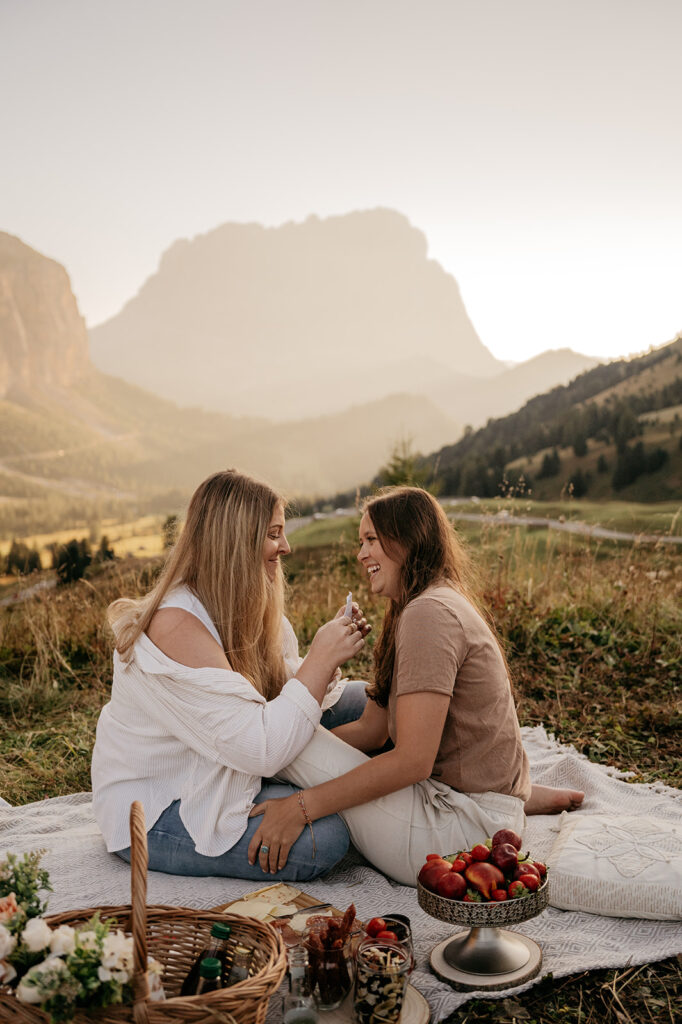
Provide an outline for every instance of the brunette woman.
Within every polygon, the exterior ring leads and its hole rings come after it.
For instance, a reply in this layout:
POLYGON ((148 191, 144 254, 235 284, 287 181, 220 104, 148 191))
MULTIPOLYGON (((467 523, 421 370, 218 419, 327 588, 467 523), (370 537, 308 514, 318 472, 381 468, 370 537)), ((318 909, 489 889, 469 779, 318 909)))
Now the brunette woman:
POLYGON ((368 574, 372 593, 388 600, 382 631, 375 648, 375 675, 363 717, 336 730, 334 736, 321 730, 286 770, 285 777, 305 790, 296 797, 264 803, 251 811, 263 821, 251 840, 249 854, 254 861, 263 842, 268 846, 270 865, 281 867, 301 829, 301 805, 311 823, 334 812, 342 815, 359 850, 377 867, 403 884, 415 885, 417 873, 428 853, 449 853, 468 848, 503 827, 522 832, 526 814, 555 812, 580 805, 582 792, 532 787, 511 690, 506 661, 494 630, 477 602, 469 559, 439 503, 424 490, 404 487, 390 489, 366 503, 361 522, 359 559, 368 574), (390 737, 392 748, 371 758, 365 755, 382 747, 390 737))

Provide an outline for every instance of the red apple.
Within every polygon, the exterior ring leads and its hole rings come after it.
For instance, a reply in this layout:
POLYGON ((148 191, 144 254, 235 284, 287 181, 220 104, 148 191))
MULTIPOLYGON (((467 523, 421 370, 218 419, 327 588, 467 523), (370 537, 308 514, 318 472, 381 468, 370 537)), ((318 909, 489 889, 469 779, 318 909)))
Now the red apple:
POLYGON ((492 844, 493 848, 499 845, 508 843, 515 847, 515 849, 520 850, 522 845, 522 839, 516 832, 510 829, 500 829, 492 836, 492 844))
POLYGON ((460 900, 466 892, 467 885, 463 875, 455 871, 444 874, 438 879, 436 892, 441 896, 448 899, 460 900))
POLYGON ((542 862, 533 861, 535 867, 538 871, 541 878, 545 878, 547 873, 547 866, 542 862))
POLYGON ((505 882, 504 876, 501 870, 489 862, 477 862, 470 865, 466 870, 465 874, 466 878, 474 887, 479 892, 489 901, 491 898, 491 890, 504 886, 505 882))
POLYGON ((522 875, 530 874, 535 876, 540 882, 540 875, 539 870, 535 867, 533 863, 529 861, 525 861, 518 864, 513 873, 513 879, 515 880, 520 879, 522 875))
POLYGON ((452 869, 450 863, 443 861, 429 861, 420 871, 418 877, 419 882, 426 888, 433 892, 437 892, 437 885, 439 878, 443 875, 450 873, 452 869))
POLYGON ((518 863, 518 852, 516 848, 509 843, 503 843, 493 847, 490 859, 492 863, 504 872, 510 871, 516 867, 518 863))

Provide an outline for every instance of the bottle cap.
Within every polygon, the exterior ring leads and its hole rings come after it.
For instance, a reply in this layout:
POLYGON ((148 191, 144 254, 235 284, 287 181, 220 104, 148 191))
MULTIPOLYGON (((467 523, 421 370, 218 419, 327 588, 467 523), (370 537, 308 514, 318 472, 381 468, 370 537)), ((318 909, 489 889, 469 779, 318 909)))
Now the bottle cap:
POLYGON ((200 964, 200 976, 206 978, 210 979, 219 977, 221 973, 221 962, 216 958, 208 957, 203 959, 200 964))
POLYGON ((217 922, 213 924, 210 935, 220 939, 228 939, 231 933, 231 929, 228 925, 217 922))

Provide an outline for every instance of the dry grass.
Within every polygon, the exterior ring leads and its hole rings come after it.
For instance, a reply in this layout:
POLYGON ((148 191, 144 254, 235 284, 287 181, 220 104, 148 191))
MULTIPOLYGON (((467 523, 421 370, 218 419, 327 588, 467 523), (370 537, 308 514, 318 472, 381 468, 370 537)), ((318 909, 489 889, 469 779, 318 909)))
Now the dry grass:
MULTIPOLYGON (((658 779, 676 786, 682 781, 680 750, 682 646, 682 570, 678 551, 663 548, 614 546, 518 529, 472 529, 467 534, 481 563, 483 588, 509 652, 522 725, 542 723, 561 740, 571 743, 594 759, 636 772, 636 780, 658 779)), ((159 563, 151 559, 145 562, 129 560, 104 567, 93 581, 49 592, 0 612, 0 794, 15 805, 90 788, 89 765, 97 714, 108 698, 110 682, 110 641, 105 624, 105 606, 118 595, 144 593, 159 563)), ((511 1001, 471 1001, 449 1018, 449 1024, 484 1021, 595 1024, 674 1022, 681 995, 679 961, 670 959, 654 965, 590 973, 555 983, 549 978, 511 1001)), ((288 611, 304 650, 318 626, 340 606, 350 588, 377 628, 382 609, 372 600, 356 560, 350 523, 336 544, 296 549, 290 559, 291 598, 288 611)), ((372 666, 370 645, 352 669, 354 675, 368 675, 372 666)))

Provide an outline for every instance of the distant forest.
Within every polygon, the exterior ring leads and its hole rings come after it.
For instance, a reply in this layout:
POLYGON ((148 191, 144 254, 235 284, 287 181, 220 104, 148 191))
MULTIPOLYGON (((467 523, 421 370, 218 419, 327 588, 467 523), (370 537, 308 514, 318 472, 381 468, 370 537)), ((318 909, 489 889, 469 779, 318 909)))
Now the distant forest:
MULTIPOLYGON (((514 463, 548 449, 536 473, 536 480, 558 475, 560 467, 559 447, 569 448, 578 459, 587 454, 587 440, 615 447, 615 461, 611 469, 611 485, 616 492, 634 482, 641 474, 657 472, 669 458, 668 447, 647 448, 640 439, 644 429, 640 415, 682 404, 682 341, 633 360, 601 365, 581 375, 568 385, 557 387, 528 401, 520 411, 502 418, 489 420, 485 427, 477 431, 468 429, 460 441, 420 460, 420 469, 444 495, 498 496, 503 483, 521 489, 530 487, 533 481, 523 469, 514 463), (666 362, 680 368, 678 375, 665 373, 668 382, 629 391, 619 386, 666 362)), ((579 497, 586 491, 585 480, 578 477, 578 487, 573 489, 574 496, 579 497)), ((603 461, 598 469, 603 472, 606 468, 603 461)))

